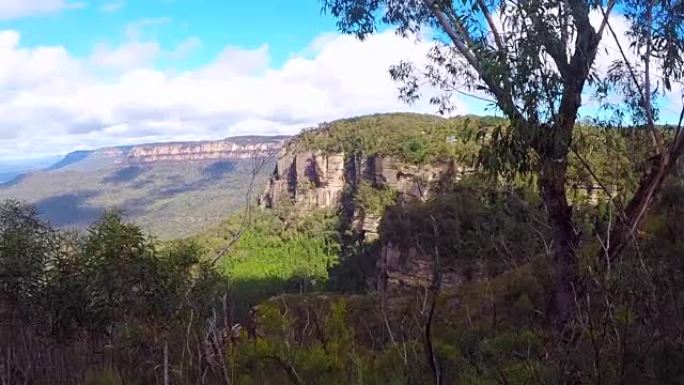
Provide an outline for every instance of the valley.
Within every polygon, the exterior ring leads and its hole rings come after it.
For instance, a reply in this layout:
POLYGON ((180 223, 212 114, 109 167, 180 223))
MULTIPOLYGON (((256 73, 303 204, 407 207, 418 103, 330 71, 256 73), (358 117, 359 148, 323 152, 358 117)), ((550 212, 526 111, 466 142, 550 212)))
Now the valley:
MULTIPOLYGON (((48 385, 54 377, 78 385, 129 383, 122 378, 142 378, 149 384, 165 373, 180 384, 334 384, 363 372, 365 384, 422 384, 431 371, 425 363, 426 341, 433 341, 448 383, 491 384, 504 374, 511 384, 555 383, 556 335, 549 327, 548 292, 554 277, 548 257, 551 230, 534 176, 519 172, 512 178, 490 172, 499 158, 490 158, 491 139, 507 121, 493 117, 464 116, 449 118, 426 114, 398 113, 360 116, 322 124, 293 137, 230 138, 219 142, 155 144, 73 153, 49 169, 28 174, 2 186, 3 193, 33 201, 44 222, 30 206, 4 200, 0 205, 0 268, 9 309, 32 321, 26 337, 15 339, 12 320, 0 329, 0 339, 25 351, 11 362, 48 385), (254 183, 249 215, 234 211, 244 205, 255 153, 265 162, 254 183), (34 366, 57 341, 63 341, 64 352, 49 353, 46 367, 34 366), (101 215, 103 208, 121 206, 127 215, 111 212, 101 215), (533 382, 537 366, 547 382, 533 382), (82 335, 93 347, 82 355, 82 335), (96 354, 102 345, 113 358, 96 354), (295 371, 311 382, 285 374, 295 371), (189 349, 199 358, 189 363, 189 349), (50 325, 45 332, 32 325, 50 325)), ((569 158, 566 191, 578 228, 591 235, 611 224, 611 188, 629 192, 639 169, 628 149, 641 147, 648 137, 579 124, 575 130, 576 153, 569 158), (604 184, 598 187, 592 181, 598 176, 604 184)), ((684 213, 684 188, 679 177, 671 177, 639 233, 639 257, 622 264, 616 290, 634 283, 650 291, 649 277, 681 283, 681 217, 684 213), (649 272, 642 266, 663 266, 649 272)), ((669 299, 669 291, 655 298, 667 308, 660 321, 648 310, 640 316, 674 336, 679 331, 665 329, 678 321, 681 302, 669 299)), ((639 328, 629 346, 638 351, 655 337, 650 328, 639 328)), ((589 368, 593 363, 584 336, 572 359, 589 368)), ((588 238, 583 245, 590 254, 598 250, 598 242, 588 238)), ((603 311, 603 302, 581 306, 582 311, 603 311)), ((651 298, 640 298, 630 311, 649 305, 651 298)), ((602 287, 587 294, 602 299, 602 287)), ((666 339, 658 350, 673 347, 666 339)), ((678 373, 663 371, 662 378, 678 373)))
POLYGON ((26 173, 0 184, 0 199, 18 199, 35 205, 42 216, 56 227, 83 229, 100 216, 104 210, 117 209, 148 232, 160 239, 182 238, 204 230, 218 223, 245 204, 245 196, 252 177, 253 159, 262 159, 264 163, 254 181, 255 186, 262 186, 286 137, 237 137, 218 141, 159 143, 74 152, 45 169, 26 173))
POLYGON ((0 267, 0 385, 684 385, 684 0, 437 1, 347 0, 234 2, 178 0, 0 0, 0 267))

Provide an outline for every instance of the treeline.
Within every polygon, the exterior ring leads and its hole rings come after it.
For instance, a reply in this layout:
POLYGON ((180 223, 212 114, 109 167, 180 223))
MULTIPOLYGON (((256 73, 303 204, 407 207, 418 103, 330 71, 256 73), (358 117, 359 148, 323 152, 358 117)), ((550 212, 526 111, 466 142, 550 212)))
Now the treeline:
POLYGON ((235 362, 231 363, 226 350, 234 339, 246 338, 249 323, 253 321, 252 306, 271 296, 286 292, 304 293, 324 288, 329 277, 328 271, 337 263, 338 244, 334 232, 335 216, 325 215, 290 216, 286 222, 271 214, 258 213, 251 217, 250 226, 226 257, 214 261, 217 250, 230 243, 244 218, 237 216, 211 232, 187 241, 159 242, 143 232, 139 226, 126 222, 118 211, 107 212, 85 231, 59 231, 40 218, 35 207, 10 199, 0 204, 0 357, 0 384, 224 384, 233 382, 226 377, 228 368, 238 370, 235 362))
POLYGON ((230 310, 225 296, 228 292, 227 280, 201 259, 200 249, 192 243, 177 243, 162 249, 137 226, 123 222, 120 214, 110 211, 83 233, 57 231, 38 217, 35 208, 15 201, 5 201, 0 206, 0 357, 0 384, 156 383, 172 372, 175 379, 198 378, 207 375, 206 343, 213 333, 221 334, 230 310))
MULTIPOLYGON (((592 257, 601 244, 590 240, 583 247, 585 290, 576 296, 578 317, 572 345, 559 344, 551 327, 548 297, 552 274, 546 254, 547 229, 533 193, 463 185, 428 202, 390 207, 383 224, 384 236, 406 248, 419 246, 437 253, 442 274, 456 271, 464 277, 458 289, 429 285, 422 289, 355 295, 325 292, 310 281, 335 278, 336 270, 306 259, 294 267, 287 261, 320 254, 326 248, 281 248, 283 261, 276 262, 278 245, 266 241, 276 230, 299 229, 301 238, 328 227, 320 217, 313 222, 269 224, 264 218, 257 219, 257 230, 246 238, 249 249, 237 249, 218 267, 211 264, 212 249, 188 242, 159 245, 136 226, 124 222, 119 214, 110 211, 83 233, 59 232, 40 220, 32 207, 11 201, 0 205, 0 357, 0 380, 5 384, 418 384, 437 381, 443 384, 551 384, 570 369, 581 384, 680 384, 684 378, 684 313, 684 272, 681 216, 684 212, 684 187, 673 181, 662 195, 635 248, 630 248, 606 270, 592 257), (253 292, 252 301, 263 301, 255 307, 239 309, 239 298, 264 282, 275 286, 253 292), (289 290, 297 293, 265 300, 265 296, 289 290), (269 263, 280 263, 277 276, 268 272, 269 263), (466 269, 478 272, 467 279, 466 269)), ((599 216, 585 217, 581 231, 596 232, 611 222, 611 212, 603 210, 599 216)), ((293 246, 298 238, 294 231, 279 241, 293 246)))
MULTIPOLYGON (((562 341, 554 328, 552 259, 553 235, 534 179, 514 167, 509 178, 486 169, 483 160, 493 169, 506 166, 507 152, 489 152, 485 144, 473 148, 483 171, 443 186, 427 201, 403 199, 394 191, 361 183, 353 198, 362 210, 382 216, 379 241, 369 244, 354 239, 336 213, 304 210, 285 204, 265 213, 251 210, 206 233, 186 241, 160 243, 112 211, 83 232, 58 231, 39 218, 35 208, 12 200, 0 204, 0 384, 209 384, 510 384, 554 384, 569 376, 578 384, 684 384, 684 227, 684 188, 681 177, 671 177, 643 225, 616 259, 605 260, 606 233, 619 219, 620 197, 628 196, 640 171, 631 154, 640 151, 640 135, 594 127, 579 127, 567 187, 573 201, 574 232, 583 235, 577 249, 580 262, 577 290, 573 292, 574 323, 562 341), (420 273, 418 288, 401 284, 416 277, 404 276, 383 288, 380 258, 398 252, 396 262, 420 273), (599 197, 586 193, 587 187, 603 191, 599 197), (603 186, 585 186, 585 181, 602 180, 603 186), (385 290, 367 290, 377 284, 385 290)), ((392 148, 421 164, 440 156, 459 156, 468 129, 441 125, 448 120, 409 115, 405 122, 401 116, 361 118, 362 126, 342 126, 341 130, 311 132, 309 139, 366 151, 366 140, 378 154, 392 148), (400 127, 390 141, 372 141, 365 128, 389 127, 400 127), (425 144, 403 149, 404 134, 425 144), (434 130, 414 120, 428 119, 434 130)), ((489 121, 477 124, 497 141, 489 121)))
MULTIPOLYGON (((510 122, 506 119, 489 116, 467 116, 444 118, 429 114, 393 113, 368 115, 322 124, 299 135, 291 145, 291 151, 320 151, 324 153, 358 153, 368 156, 393 156, 409 164, 424 165, 438 160, 453 159, 464 169, 477 169, 496 177, 535 187, 537 183, 532 171, 538 168, 539 156, 529 149, 517 149, 512 140, 510 122)), ((651 141, 647 131, 626 127, 601 126, 588 121, 577 125, 573 134, 572 148, 568 156, 568 193, 573 201, 595 200, 601 195, 628 196, 633 192, 646 166, 638 160, 649 156, 647 144, 651 141)), ((670 138, 673 134, 671 128, 663 126, 656 128, 664 138, 670 138)))

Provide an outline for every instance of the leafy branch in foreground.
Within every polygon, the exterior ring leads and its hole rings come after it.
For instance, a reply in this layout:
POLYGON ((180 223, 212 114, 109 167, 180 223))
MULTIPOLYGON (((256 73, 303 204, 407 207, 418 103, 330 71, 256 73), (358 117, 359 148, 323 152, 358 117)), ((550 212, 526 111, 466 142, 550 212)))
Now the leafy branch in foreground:
POLYGON ((336 17, 340 31, 364 38, 378 30, 381 25, 393 25, 401 36, 415 36, 428 27, 435 47, 427 55, 428 64, 422 70, 411 63, 401 63, 390 70, 391 75, 402 84, 402 97, 409 102, 419 99, 421 85, 428 85, 443 92, 430 100, 444 110, 448 110, 450 97, 460 90, 481 95, 488 99, 508 118, 510 126, 495 143, 508 155, 503 162, 497 162, 498 171, 519 170, 535 174, 552 231, 551 254, 555 271, 552 306, 556 329, 566 340, 571 340, 576 295, 582 291, 578 254, 581 237, 566 195, 569 162, 579 110, 588 91, 598 91, 604 103, 627 113, 606 123, 631 126, 648 131, 653 138, 648 156, 637 160, 648 166, 633 195, 621 197, 624 207, 615 207, 620 213, 618 219, 602 238, 611 240, 600 256, 604 259, 611 260, 630 243, 663 183, 684 150, 684 132, 681 118, 668 141, 655 127, 658 121, 656 102, 671 96, 682 79, 684 40, 684 4, 679 0, 674 2, 618 0, 593 1, 577 0, 490 1, 476 0, 455 1, 433 0, 359 2, 354 0, 323 0, 323 10, 336 17), (607 32, 616 43, 626 42, 639 53, 634 58, 624 53, 608 71, 598 67, 596 57, 607 32), (618 11, 628 21, 628 34, 619 38, 610 24, 618 11), (598 21, 592 21, 592 15, 599 12, 598 21), (652 81, 653 77, 660 79, 657 88, 652 81))

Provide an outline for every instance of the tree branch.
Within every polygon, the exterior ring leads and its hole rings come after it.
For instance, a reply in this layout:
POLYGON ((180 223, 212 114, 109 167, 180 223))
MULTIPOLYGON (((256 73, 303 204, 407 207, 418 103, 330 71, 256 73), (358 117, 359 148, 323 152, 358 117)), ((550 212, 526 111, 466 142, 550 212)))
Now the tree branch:
POLYGON ((582 165, 589 173, 592 177, 599 185, 609 199, 611 203, 613 203, 613 199, 611 194, 609 190, 596 174, 593 170, 589 164, 579 153, 576 148, 576 146, 572 145, 571 148, 572 151, 582 165))
POLYGON ((257 153, 251 155, 252 164, 251 175, 247 190, 245 197, 245 208, 240 226, 230 241, 217 252, 210 264, 213 266, 223 257, 227 254, 240 239, 248 229, 251 222, 252 206, 251 200, 256 178, 270 157, 270 155, 263 156, 257 153))
POLYGON ((610 0, 607 5, 606 9, 604 10, 603 6, 599 4, 600 7, 603 15, 604 16, 602 20, 601 24, 597 32, 598 36, 602 36, 604 30, 608 23, 608 20, 613 9, 617 2, 616 0, 610 0))
MULTIPOLYGON (((662 139, 656 129, 652 114, 652 110, 650 94, 650 42, 647 42, 647 56, 645 59, 646 66, 645 79, 646 92, 643 88, 637 77, 633 66, 628 59, 619 39, 608 19, 608 14, 601 9, 604 14, 604 21, 619 50, 624 63, 628 70, 630 77, 636 88, 646 113, 647 123, 653 143, 661 157, 665 156, 664 146, 662 142, 662 139)), ((650 41, 650 31, 648 40, 650 41)))
POLYGON ((495 43, 500 54, 503 55, 505 54, 506 50, 500 34, 494 20, 491 15, 488 8, 484 2, 484 0, 477 0, 478 5, 486 19, 494 38, 495 43))
POLYGON ((527 121, 515 105, 511 93, 504 90, 498 82, 491 74, 484 70, 477 55, 464 43, 472 40, 468 32, 456 21, 453 26, 446 14, 434 0, 422 0, 431 10, 440 25, 447 34, 457 50, 475 70, 485 83, 496 99, 499 106, 502 110, 512 120, 527 127, 527 121))

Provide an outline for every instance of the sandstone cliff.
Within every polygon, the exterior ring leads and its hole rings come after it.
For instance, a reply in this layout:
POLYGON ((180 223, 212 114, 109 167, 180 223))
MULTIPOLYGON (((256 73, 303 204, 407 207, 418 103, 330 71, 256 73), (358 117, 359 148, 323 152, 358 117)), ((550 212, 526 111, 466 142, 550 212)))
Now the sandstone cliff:
MULTIPOLYGON (((391 156, 337 153, 327 154, 320 151, 294 151, 292 146, 288 146, 281 151, 275 169, 267 187, 259 202, 262 207, 271 208, 283 203, 294 203, 297 207, 305 209, 343 209, 345 205, 356 205, 354 192, 359 185, 365 182, 376 188, 387 188, 398 192, 399 199, 406 200, 410 199, 427 200, 439 184, 451 180, 458 180, 467 170, 458 166, 454 160, 443 160, 420 166, 407 163, 396 157, 391 156)), ((359 213, 357 220, 359 227, 364 233, 375 232, 380 218, 376 213, 359 213)), ((353 207, 357 212, 361 207, 353 207)))
MULTIPOLYGON (((422 255, 415 249, 404 250, 380 238, 379 228, 383 213, 368 212, 360 201, 358 194, 359 186, 364 183, 378 190, 388 189, 397 192, 397 201, 424 201, 433 196, 440 185, 460 179, 463 174, 470 171, 459 166, 453 159, 445 159, 422 165, 411 164, 396 156, 368 155, 360 153, 325 153, 321 151, 303 151, 291 142, 281 151, 273 173, 258 203, 265 208, 273 208, 283 204, 292 205, 299 210, 325 209, 337 211, 349 229, 366 242, 379 241, 383 245, 380 254, 372 257, 377 258, 377 284, 380 289, 423 286, 430 281, 432 256, 422 255)), ((460 277, 448 275, 445 284, 454 285, 460 283, 460 277)))
POLYGON ((248 136, 228 138, 222 140, 187 142, 154 143, 129 146, 108 147, 92 151, 79 151, 67 155, 59 162, 49 169, 54 170, 68 167, 89 168, 98 168, 126 164, 142 164, 155 162, 217 160, 247 160, 254 156, 276 156, 288 137, 280 136, 248 136))
POLYGON ((248 159, 255 155, 265 156, 277 153, 283 143, 281 138, 276 139, 264 138, 263 141, 244 143, 229 139, 212 141, 174 143, 150 144, 134 146, 125 154, 128 161, 142 162, 191 160, 216 159, 248 159))

